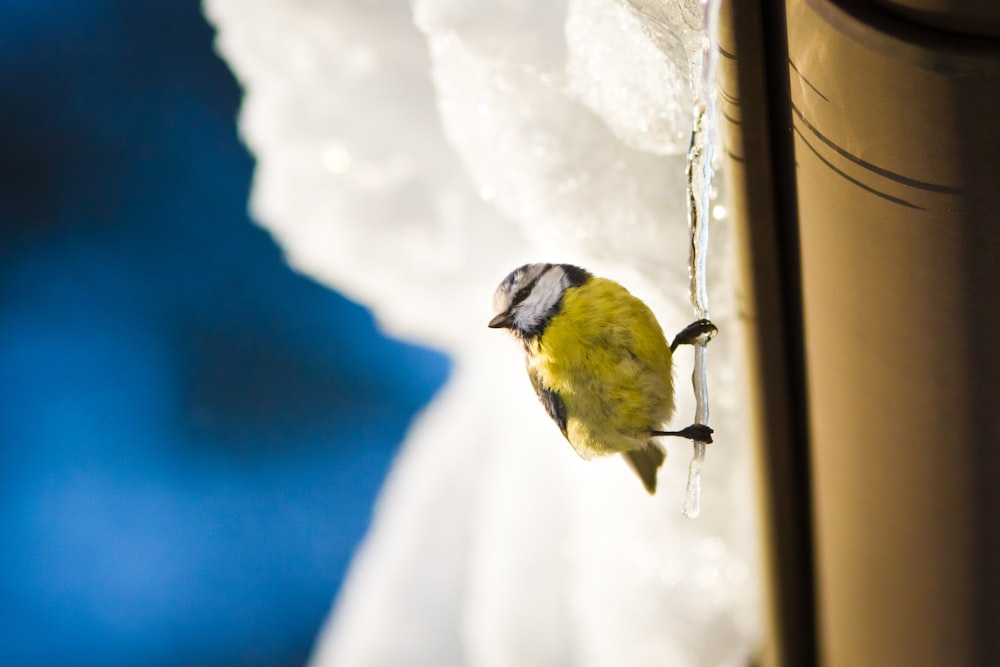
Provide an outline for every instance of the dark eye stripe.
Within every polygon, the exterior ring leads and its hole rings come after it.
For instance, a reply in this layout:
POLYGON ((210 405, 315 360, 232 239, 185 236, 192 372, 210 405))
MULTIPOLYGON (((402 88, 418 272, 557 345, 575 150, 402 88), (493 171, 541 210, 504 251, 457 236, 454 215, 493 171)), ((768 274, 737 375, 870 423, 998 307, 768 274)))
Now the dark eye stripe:
POLYGON ((511 301, 511 307, 518 305, 520 303, 526 299, 534 287, 537 281, 537 279, 519 290, 513 297, 511 301))
POLYGON ((543 276, 554 267, 551 265, 547 265, 545 269, 544 269, 527 284, 518 290, 511 299, 510 307, 512 308, 526 299, 542 276, 543 276))

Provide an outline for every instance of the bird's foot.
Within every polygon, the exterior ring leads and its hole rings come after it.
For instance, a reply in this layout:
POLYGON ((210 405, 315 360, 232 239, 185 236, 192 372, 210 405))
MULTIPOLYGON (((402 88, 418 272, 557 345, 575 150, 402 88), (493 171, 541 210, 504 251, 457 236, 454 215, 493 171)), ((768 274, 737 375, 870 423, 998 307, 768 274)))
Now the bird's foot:
POLYGON ((718 328, 710 321, 706 319, 700 319, 690 324, 677 334, 670 346, 672 352, 680 345, 697 343, 700 338, 705 337, 706 343, 712 339, 718 332, 718 328))
POLYGON ((709 444, 713 443, 712 433, 715 431, 707 425, 703 424, 693 424, 678 431, 652 431, 652 436, 673 436, 686 438, 698 442, 709 444))

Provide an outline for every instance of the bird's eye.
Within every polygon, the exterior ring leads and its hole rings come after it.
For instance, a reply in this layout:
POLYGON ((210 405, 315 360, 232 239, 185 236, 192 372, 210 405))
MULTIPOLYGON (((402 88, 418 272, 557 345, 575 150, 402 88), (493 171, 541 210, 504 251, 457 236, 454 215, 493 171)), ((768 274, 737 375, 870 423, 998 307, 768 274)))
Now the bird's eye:
POLYGON ((511 301, 511 305, 512 307, 518 304, 526 299, 530 293, 533 285, 526 285, 517 291, 511 301))

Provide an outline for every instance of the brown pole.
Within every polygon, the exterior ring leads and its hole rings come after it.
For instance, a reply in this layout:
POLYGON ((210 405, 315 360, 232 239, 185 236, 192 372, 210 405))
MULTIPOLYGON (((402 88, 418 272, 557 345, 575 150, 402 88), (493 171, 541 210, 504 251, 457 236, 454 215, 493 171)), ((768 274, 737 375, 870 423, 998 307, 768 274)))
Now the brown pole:
POLYGON ((736 85, 725 126, 735 221, 746 278, 745 295, 755 371, 754 402, 761 445, 772 626, 764 661, 777 665, 824 664, 832 667, 990 665, 1000 660, 1000 39, 1000 3, 957 3, 946 0, 881 0, 871 3, 786 0, 778 12, 773 2, 725 2, 721 46, 732 45, 733 64, 720 70, 720 86, 736 85), (813 623, 818 649, 811 657, 803 634, 803 622, 813 623), (787 588, 815 586, 816 597, 787 588), (796 517, 803 504, 812 522, 796 517), (775 58, 787 39, 784 63, 775 58))
POLYGON ((998 453, 1000 449, 1000 191, 1000 41, 954 36, 857 8, 854 14, 823 0, 788 0, 789 75, 795 137, 810 425, 820 645, 824 665, 988 665, 1000 658, 998 599, 998 453))

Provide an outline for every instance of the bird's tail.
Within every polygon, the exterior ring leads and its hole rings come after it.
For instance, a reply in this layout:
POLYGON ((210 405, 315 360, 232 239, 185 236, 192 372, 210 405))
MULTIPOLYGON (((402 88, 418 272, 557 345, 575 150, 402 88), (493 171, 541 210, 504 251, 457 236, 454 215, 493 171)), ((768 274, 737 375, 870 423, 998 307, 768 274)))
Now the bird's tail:
POLYGON ((656 490, 658 470, 665 460, 667 454, 660 444, 650 440, 644 448, 622 453, 625 459, 642 481, 649 494, 654 495, 656 490))

